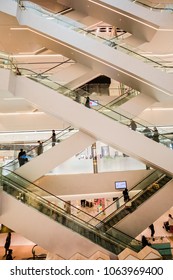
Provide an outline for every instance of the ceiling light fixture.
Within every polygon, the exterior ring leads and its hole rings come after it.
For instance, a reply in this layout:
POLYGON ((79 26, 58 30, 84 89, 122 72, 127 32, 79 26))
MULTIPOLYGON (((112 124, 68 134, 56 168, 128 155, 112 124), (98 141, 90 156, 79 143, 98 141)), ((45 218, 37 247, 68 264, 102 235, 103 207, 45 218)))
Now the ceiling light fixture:
POLYGON ((14 58, 37 58, 35 59, 40 58, 50 58, 59 57, 63 57, 62 55, 58 54, 41 55, 27 54, 21 53, 16 55, 12 55, 9 57, 14 58))
POLYGON ((163 108, 160 107, 156 108, 148 108, 143 111, 172 111, 173 109, 173 108, 163 108))
POLYGON ((7 97, 5 98, 2 99, 6 101, 17 100, 24 100, 24 98, 16 97, 7 97))
POLYGON ((30 115, 35 114, 33 115, 38 114, 46 114, 43 112, 15 112, 11 113, 0 113, 1 116, 6 115, 4 116, 11 115, 30 115))
POLYGON ((11 27, 10 30, 21 30, 19 31, 23 30, 21 31, 25 30, 28 30, 28 28, 24 27, 11 27))

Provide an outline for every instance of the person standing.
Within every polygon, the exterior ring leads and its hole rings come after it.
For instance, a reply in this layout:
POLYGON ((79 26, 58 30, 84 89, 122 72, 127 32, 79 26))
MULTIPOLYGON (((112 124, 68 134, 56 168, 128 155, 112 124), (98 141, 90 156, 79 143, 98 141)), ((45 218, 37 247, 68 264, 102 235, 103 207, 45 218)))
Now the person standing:
POLYGON ((155 127, 154 126, 153 136, 153 140, 157 142, 159 142, 159 133, 157 128, 155 127))
POLYGON ((154 236, 155 232, 154 225, 152 223, 149 227, 151 231, 151 237, 153 241, 155 240, 154 236))
POLYGON ((13 258, 12 254, 13 250, 11 249, 9 249, 7 255, 6 256, 6 260, 13 260, 13 258))
POLYGON ((37 155, 39 155, 43 153, 43 146, 41 141, 38 141, 39 146, 38 144, 37 149, 37 155))
POLYGON ((7 253, 10 247, 11 241, 11 232, 8 232, 8 235, 7 235, 4 247, 5 249, 5 253, 4 257, 7 256, 7 253))
POLYGON ((128 202, 130 198, 129 197, 128 189, 126 187, 123 191, 124 202, 128 202))
POLYGON ((56 135, 55 130, 52 130, 52 147, 55 146, 56 142, 56 135))
POLYGON ((87 95, 85 105, 87 108, 91 108, 90 105, 90 99, 87 95))
POLYGON ((148 128, 150 127, 145 127, 145 129, 143 131, 144 135, 149 138, 152 138, 152 131, 148 128))
POLYGON ((19 166, 21 166, 25 164, 25 159, 23 157, 24 153, 25 153, 23 149, 20 149, 20 151, 18 155, 19 166))
POLYGON ((129 127, 133 130, 136 131, 137 127, 137 126, 134 120, 131 120, 129 127))
POLYGON ((23 161, 23 164, 22 165, 28 162, 28 157, 25 150, 24 152, 23 150, 23 155, 21 157, 23 161))
POLYGON ((142 236, 142 240, 141 238, 142 246, 142 247, 149 246, 151 246, 151 244, 143 234, 142 236))
POLYGON ((173 218, 171 214, 169 214, 168 217, 169 230, 172 234, 173 232, 173 218))

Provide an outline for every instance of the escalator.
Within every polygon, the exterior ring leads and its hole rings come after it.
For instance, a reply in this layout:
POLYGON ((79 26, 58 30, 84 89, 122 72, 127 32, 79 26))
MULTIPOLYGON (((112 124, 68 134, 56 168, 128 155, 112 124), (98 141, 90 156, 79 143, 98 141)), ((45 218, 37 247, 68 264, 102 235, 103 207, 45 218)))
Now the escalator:
POLYGON ((135 36, 140 38, 140 34, 137 33, 137 30, 141 30, 143 34, 143 39, 149 39, 153 34, 155 30, 159 30, 159 28, 172 28, 171 19, 172 4, 166 3, 160 4, 162 3, 153 3, 153 1, 137 0, 138 1, 130 0, 118 1, 103 0, 93 1, 89 1, 89 3, 85 0, 81 4, 76 0, 72 0, 69 5, 76 11, 86 13, 87 15, 95 17, 97 11, 97 18, 105 22, 115 25, 115 24, 131 33, 135 33, 135 36), (142 3, 144 5, 138 5, 142 3), (164 27, 162 25, 164 21, 164 27))
POLYGON ((19 168, 19 162, 18 158, 17 158, 3 166, 3 170, 7 176, 6 169, 14 171, 15 170, 18 175, 24 176, 27 180, 34 181, 38 179, 47 173, 51 170, 71 157, 85 149, 87 147, 92 145, 95 141, 95 139, 69 126, 64 129, 56 134, 56 141, 55 146, 52 142, 52 137, 51 137, 42 143, 43 153, 38 156, 37 151, 38 145, 30 150, 26 154, 26 158, 28 159, 27 163, 26 163, 19 168), (42 164, 44 161, 44 165, 42 164))
MULTIPOLYGON (((16 78, 16 85, 14 95, 22 97, 31 102, 35 103, 37 98, 37 105, 43 109, 56 117, 61 118, 79 128, 80 130, 96 139, 100 139, 111 146, 133 157, 149 166, 151 166, 155 169, 160 169, 164 172, 172 174, 173 155, 172 155, 173 151, 168 148, 172 140, 165 137, 160 136, 160 143, 157 143, 140 133, 130 130, 128 126, 130 122, 130 118, 116 112, 105 106, 98 105, 98 107, 92 107, 96 110, 91 110, 82 105, 77 102, 74 102, 76 93, 65 88, 60 95, 58 83, 51 84, 49 80, 37 80, 37 82, 21 76, 16 78), (140 148, 142 146, 148 148, 145 151, 140 148), (116 136, 111 132, 115 131, 115 135, 116 136), (74 114, 70 114, 73 110, 74 114), (44 86, 40 84, 42 82, 44 86), (161 141, 164 145, 161 145, 161 141), (127 138, 128 140, 128 146, 127 143, 127 138), (53 88, 53 90, 49 88, 53 88)), ((138 122, 139 131, 142 131, 146 127, 139 123, 138 122)))
MULTIPOLYGON (((133 34, 138 38, 142 38, 144 40, 150 40, 159 29, 163 29, 161 30, 172 28, 172 16, 171 18, 172 5, 167 3, 162 6, 157 3, 157 6, 151 2, 142 0, 140 1, 124 0, 122 4, 122 2, 114 2, 107 0, 91 1, 83 0, 82 3, 77 0, 71 0, 66 3, 66 8, 64 12, 60 10, 55 13, 62 15, 66 15, 73 18, 73 13, 75 10, 75 14, 82 14, 84 18, 83 21, 85 21, 85 18, 89 17, 94 20, 95 19, 94 23, 100 21, 108 23, 113 26, 115 25, 133 34), (141 30, 141 32, 138 31, 141 30)), ((4 0, 3 6, 11 13, 15 14, 16 4, 17 0, 12 0, 10 1, 4 0), (9 1, 9 6, 5 7, 5 6, 9 1)), ((22 6, 19 5, 20 9, 26 9, 29 4, 25 1, 22 6)), ((45 8, 46 11, 50 10, 52 15, 56 12, 50 9, 45 8)), ((82 21, 80 16, 78 21, 82 21)))
MULTIPOLYGON (((54 144, 52 140, 52 136, 50 136, 47 140, 43 141, 41 141, 42 145, 42 152, 44 152, 50 149, 51 148, 65 139, 78 132, 78 130, 76 130, 70 126, 69 126, 64 129, 63 129, 55 135, 56 141, 55 145, 54 144)), ((37 152, 38 148, 38 144, 36 145, 35 145, 29 149, 26 148, 26 152, 23 146, 22 148, 26 155, 25 158, 31 160, 32 160, 38 156, 37 152)), ((9 170, 14 171, 18 168, 24 165, 21 164, 20 166, 18 157, 16 158, 4 165, 3 164, 3 168, 7 168, 9 170)))
MULTIPOLYGON (((1 184, 3 189, 0 193, 1 201, 1 212, 0 221, 4 224, 41 246, 50 252, 55 253, 66 259, 70 258, 73 254, 77 252, 89 257, 94 251, 99 250, 106 252, 109 256, 113 255, 116 256, 121 253, 124 249, 129 249, 138 253, 142 248, 141 242, 117 229, 113 227, 109 227, 107 231, 107 223, 104 222, 77 208, 59 198, 31 183, 13 172, 8 176, 1 176, 1 184), (29 217, 29 224, 26 218, 29 217), (73 244, 70 243, 73 238, 73 244)), ((157 248, 153 244, 152 248, 157 248)))
MULTIPOLYGON (((38 6, 32 5, 31 3, 27 3, 27 8, 24 10, 17 10, 17 17, 21 25, 26 25, 57 40, 53 47, 56 52, 58 47, 58 52, 62 52, 66 56, 79 62, 81 61, 86 65, 98 73, 100 72, 141 92, 152 96, 157 100, 162 100, 162 96, 168 99, 170 95, 172 98, 172 76, 167 74, 167 71, 172 71, 171 67, 165 67, 163 63, 152 60, 141 55, 135 50, 123 44, 114 38, 111 40, 104 40, 104 38, 99 38, 94 34, 88 33, 84 25, 61 16, 57 18, 52 15, 52 21, 46 19, 46 16, 43 16, 46 12, 38 6), (114 61, 112 61, 112 57, 114 57, 114 61)), ((0 9, 4 11, 5 5, 0 9)), ((51 38, 46 37, 51 41, 51 38)))
MULTIPOLYGON (((113 228, 111 233, 106 233, 96 227, 99 220, 93 218, 91 223, 90 221, 92 217, 91 215, 77 208, 57 197, 33 184, 16 174, 11 172, 10 176, 1 176, 1 185, 3 186, 3 190, 1 200, 2 204, 0 221, 4 224, 16 231, 19 232, 26 237, 51 252, 55 252, 53 245, 57 249, 56 243, 62 242, 64 252, 69 245, 69 251, 72 246, 70 243, 73 237, 74 246, 74 250, 85 254, 91 254, 90 247, 92 241, 92 250, 96 251, 97 247, 101 247, 108 252, 117 255, 126 248, 129 248, 137 252, 141 250, 141 243, 133 238, 113 228), (49 241, 50 233, 54 229, 54 237, 49 241), (24 215, 28 216, 30 221, 29 224, 26 218, 24 220, 24 215), (45 233, 48 234, 46 239, 45 233), (15 222, 19 219, 19 223, 15 222), (74 243, 78 241, 78 245, 74 243), (98 246, 94 246, 95 243, 98 246)), ((61 243, 57 245, 61 247, 61 243)))
POLYGON ((172 12, 173 10, 173 3, 170 3, 173 1, 169 1, 163 2, 165 1, 159 1, 159 3, 154 1, 142 0, 134 0, 136 1, 130 0, 134 2, 135 2, 135 3, 143 6, 148 8, 152 10, 155 10, 161 12, 168 11, 172 12))
MULTIPOLYGON (((18 97, 23 98, 33 103, 37 103, 38 106, 55 117, 62 119, 76 127, 86 134, 88 134, 95 139, 100 139, 114 148, 142 162, 148 166, 161 170, 166 173, 172 175, 173 156, 172 155, 173 151, 169 148, 173 140, 160 135, 160 144, 147 137, 141 133, 144 129, 146 127, 138 122, 139 127, 138 131, 132 131, 129 127, 131 117, 128 117, 99 104, 97 108, 93 107, 94 111, 89 109, 75 101, 76 92, 68 89, 64 87, 62 92, 62 86, 47 79, 36 78, 31 77, 31 79, 21 76, 17 76, 13 78, 13 84, 15 80, 15 86, 11 93, 18 97), (142 147, 147 147, 146 150, 140 148, 142 147), (61 86, 61 92, 58 90, 61 86)), ((4 70, 3 74, 10 83, 8 70, 4 70)))
MULTIPOLYGON (((72 122, 80 124, 80 126, 85 132, 90 133, 95 136, 97 135, 101 136, 103 135, 98 129, 94 129, 101 123, 100 120, 97 124, 94 120, 94 126, 93 123, 93 119, 92 117, 96 116, 97 119, 97 115, 92 113, 93 112, 89 112, 84 109, 84 110, 86 114, 82 114, 85 115, 86 119, 90 121, 90 126, 85 124, 88 124, 85 120, 83 125, 81 122, 77 122, 76 118, 73 115, 72 122), (88 115, 91 113, 91 117, 88 115)), ((128 134, 127 132, 126 134, 127 130, 121 130, 119 126, 114 126, 115 130, 118 135, 121 132, 123 132, 122 135, 127 140, 128 135, 132 137, 132 140, 134 140, 133 144, 136 145, 139 143, 141 143, 136 140, 141 140, 142 142, 142 138, 137 136, 137 135, 133 137, 133 132, 128 130, 128 134)), ((158 166, 164 169, 165 170, 167 170, 167 167, 173 163, 169 160, 172 155, 170 150, 170 158, 168 154, 163 152, 167 150, 165 150, 159 151, 159 147, 157 150, 156 148, 156 152, 160 152, 156 156, 160 157, 162 153, 162 160, 164 154, 164 159, 166 160, 168 159, 169 164, 167 165, 164 163, 161 164, 161 158, 158 165, 158 166)), ((124 149, 128 154, 128 148, 132 154, 136 152, 136 156, 138 152, 139 153, 140 153, 137 148, 132 146, 129 148, 125 147, 125 144, 124 147, 122 142, 123 151, 124 149), (132 150, 134 149, 135 151, 132 150)), ((146 157, 147 158, 146 162, 152 163, 154 167, 154 161, 156 164, 157 160, 156 158, 151 159, 147 154, 147 156, 143 155, 143 161, 145 162, 146 157)), ((145 139, 147 146, 147 147, 151 145, 150 153, 152 150, 152 156, 154 156, 155 152, 155 147, 151 144, 151 140, 149 139, 145 139)), ((70 105, 74 105, 75 103, 74 109, 75 109, 77 113, 79 108, 76 103, 71 102, 70 105)), ((118 144, 115 139, 113 141, 115 146, 116 145, 121 147, 120 142, 120 138, 118 144)), ((19 88, 23 82, 22 83, 18 82, 20 78, 18 76, 17 83, 18 88, 19 88)), ((57 113, 57 115, 63 116, 62 111, 57 113)), ((108 132, 108 136, 110 132, 107 131, 104 131, 107 137, 107 132, 108 132)), ((170 174, 172 174, 171 170, 172 169, 168 168, 170 174)), ((112 126, 110 127, 112 128, 111 132, 114 131, 112 126)), ((39 85, 37 89, 41 89, 39 85)), ((108 137, 107 138, 108 142, 110 141, 108 137)), ((34 101, 33 97, 30 98, 34 101)), ((68 114, 67 118, 70 119, 68 114)), ((53 115, 56 112, 52 112, 53 115)), ((27 98, 27 93, 26 95, 26 100, 27 98)), ((62 102, 61 104, 63 104, 63 99, 62 102)), ((129 142, 131 142, 130 140, 129 138, 129 142)), ((101 120, 103 120, 102 117, 101 120)), ((107 121, 106 124, 108 124, 107 121)), ((108 108, 103 108, 106 109, 108 108)), ((105 125, 104 121, 103 122, 105 125)), ((127 141, 126 144, 127 146, 127 141)))
MULTIPOLYGON (((148 204, 147 203, 152 196, 154 200, 157 199, 157 193, 168 184, 167 188, 168 187, 172 188, 173 182, 171 177, 159 171, 153 171, 148 176, 130 190, 129 194, 130 200, 124 203, 124 198, 123 196, 114 201, 111 205, 104 209, 104 214, 107 218, 102 219, 103 215, 103 211, 102 211, 94 217, 101 220, 104 224, 98 224, 98 227, 104 227, 103 231, 104 230, 107 232, 111 231, 111 228, 116 226, 119 222, 120 225, 124 218, 127 225, 129 216, 138 209, 139 206, 142 209, 144 203, 148 204)), ((154 221, 158 218, 164 213, 162 208, 160 212, 158 208, 158 211, 150 213, 149 221, 147 221, 148 224, 143 223, 135 232, 136 236, 146 228, 154 221)), ((167 203, 165 203, 165 211, 172 206, 172 202, 169 198, 170 194, 166 190, 164 193, 167 203)), ((129 223, 131 228, 135 228, 136 220, 135 224, 129 223)), ((145 213, 145 211, 142 212, 145 213)))
POLYGON ((123 93, 119 96, 107 104, 106 103, 106 107, 109 107, 114 110, 118 107, 122 105, 130 100, 135 97, 139 95, 140 93, 135 90, 131 89, 127 90, 127 91, 123 93))

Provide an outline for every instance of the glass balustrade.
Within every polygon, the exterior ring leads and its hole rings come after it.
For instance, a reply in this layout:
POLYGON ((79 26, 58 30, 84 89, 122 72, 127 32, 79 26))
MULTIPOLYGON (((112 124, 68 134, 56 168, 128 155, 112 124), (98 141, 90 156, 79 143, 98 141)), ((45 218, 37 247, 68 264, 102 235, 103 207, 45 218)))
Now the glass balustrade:
POLYGON ((46 215, 53 220, 59 223, 88 238, 95 243, 116 254, 118 254, 127 247, 135 251, 139 251, 141 248, 141 243, 133 238, 113 228, 110 233, 106 233, 104 225, 99 229, 97 226, 100 221, 89 214, 74 206, 69 203, 64 201, 34 184, 21 177, 13 172, 9 172, 8 176, 1 175, 1 185, 3 186, 3 190, 17 199, 22 203, 34 208, 40 212, 46 215))
MULTIPOLYGON (((107 229, 108 230, 123 218, 134 211, 144 202, 162 188, 166 184, 171 180, 172 180, 172 177, 168 176, 157 170, 158 171, 154 171, 145 178, 139 183, 130 190, 129 193, 130 200, 129 201, 125 201, 123 195, 118 198, 110 205, 102 211, 95 216, 95 217, 103 222, 104 220, 104 227, 106 223, 107 229)), ((99 225, 102 226, 102 224, 99 225)))
MULTIPOLYGON (((132 2, 136 4, 140 4, 145 6, 149 8, 153 8, 159 11, 167 11, 165 10, 172 11, 173 9, 173 5, 172 1, 168 0, 167 1, 153 0, 129 0, 132 2)), ((25 7, 26 3, 30 1, 27 0, 11 0, 14 1, 21 5, 21 2, 23 5, 21 6, 25 7)), ((62 10, 69 11, 67 10, 71 11, 73 9, 69 7, 64 7, 64 9, 62 10)))
MULTIPOLYGON (((41 77, 37 77, 37 79, 30 77, 31 78, 38 82, 39 82, 45 85, 46 86, 50 87, 59 92, 59 91, 63 94, 73 99, 75 99, 76 95, 76 92, 74 91, 72 91, 60 85, 58 85, 55 83, 52 85, 51 83, 53 82, 48 79, 42 79, 41 77)), ((98 111, 126 125, 128 124, 127 119, 129 122, 129 118, 126 117, 122 115, 117 113, 112 110, 111 113, 105 114, 106 111, 108 111, 109 107, 105 106, 103 106, 100 104, 98 104, 99 109, 98 107, 96 110, 98 111), (115 112, 115 116, 114 114, 115 112)), ((11 65, 13 64, 9 64, 12 69, 11 65)), ((143 128, 142 124, 141 127, 143 128)), ((4 63, 5 62, 1 63, 4 64, 4 63)), ((163 137, 164 139, 166 138, 164 137, 163 137)))
POLYGON ((173 3, 170 2, 172 1, 164 1, 156 0, 158 1, 154 0, 156 1, 148 0, 131 0, 133 3, 142 5, 155 11, 162 12, 168 11, 171 12, 173 11, 173 3))
MULTIPOLYGON (((3 186, 3 190, 14 197, 16 199, 30 207, 32 207, 43 214, 47 216, 56 222, 60 223, 81 235, 87 238, 93 242, 114 253, 118 255, 121 252, 126 248, 139 252, 142 247, 141 242, 127 235, 116 229, 110 225, 107 219, 101 221, 98 216, 93 217, 89 214, 74 206, 69 203, 64 201, 32 183, 26 180, 13 172, 12 172, 7 176, 1 175, 1 185, 3 186)), ((151 175, 146 178, 136 187, 138 195, 141 191, 141 186, 152 182, 152 181, 160 176, 159 180, 165 176, 158 171, 154 171, 151 175)), ((155 184, 155 188, 158 190, 159 181, 158 184, 155 184)), ((172 178, 167 177, 167 182, 172 178)))
MULTIPOLYGON (((103 105, 98 102, 97 101, 97 106, 93 106, 92 109, 98 112, 103 114, 108 117, 114 120, 119 122, 124 125, 129 126, 131 119, 135 119, 135 121, 137 125, 137 132, 139 132, 151 139, 153 138, 154 131, 154 127, 155 125, 139 118, 135 116, 128 112, 121 109, 121 113, 120 113, 112 108, 112 104, 111 106, 108 102, 108 107, 107 105, 103 105), (150 133, 147 135, 145 132, 146 127, 150 127, 150 133)), ((80 91, 82 98, 81 104, 85 104, 86 96, 88 96, 88 92, 82 89, 72 90, 55 82, 50 79, 46 77, 42 77, 41 75, 33 75, 33 70, 30 74, 26 75, 24 75, 28 78, 33 79, 32 80, 50 88, 58 92, 58 94, 62 94, 78 102, 77 97, 80 91)), ((159 132, 159 143, 163 144, 167 147, 172 149, 173 147, 172 135, 166 136, 168 132, 163 129, 159 132)), ((132 89, 127 93, 130 95, 134 93, 132 89)), ((20 68, 21 75, 23 75, 23 70, 24 69, 20 68)))
POLYGON ((96 33, 89 30, 87 26, 64 15, 51 13, 43 9, 43 8, 36 4, 26 1, 24 5, 26 10, 27 9, 31 11, 41 18, 45 17, 44 18, 44 19, 50 21, 50 20, 65 27, 81 34, 88 37, 96 40, 108 46, 127 54, 136 58, 144 62, 153 66, 153 67, 169 73, 173 71, 173 66, 169 66, 165 65, 165 62, 161 58, 156 56, 152 59, 151 59, 146 55, 142 55, 143 51, 138 48, 134 48, 131 46, 127 44, 118 37, 112 36, 111 39, 106 39, 100 36, 96 33))
MULTIPOLYGON (((146 189, 150 185, 158 179, 159 178, 157 177, 162 175, 162 172, 153 170, 151 174, 150 174, 139 183, 132 188, 129 192, 129 196, 131 200, 132 199, 134 198, 146 189)), ((100 220, 103 220, 103 217, 105 218, 109 216, 113 213, 118 211, 122 211, 120 210, 125 207, 125 204, 123 195, 120 196, 120 197, 115 200, 115 201, 102 211, 95 216, 96 217, 100 220), (104 212, 104 216, 103 215, 104 212)), ((123 191, 123 188, 122 190, 119 191, 123 191)))
MULTIPOLYGON (((71 136, 75 133, 79 131, 78 130, 73 128, 70 126, 69 126, 64 129, 56 134, 56 142, 57 144, 71 136)), ((6 175, 6 168, 7 168, 12 171, 16 170, 19 166, 19 159, 17 158, 13 159, 15 160, 10 161, 6 164, 3 167, 3 168, 6 175)), ((38 144, 31 149, 27 151, 25 157, 28 160, 25 162, 29 161, 38 156, 38 148, 39 144, 38 144)), ((47 141, 42 142, 42 148, 43 152, 45 152, 52 148, 54 145, 54 143, 52 143, 52 137, 51 137, 46 140, 47 141)))
POLYGON ((140 94, 138 91, 131 89, 129 89, 129 90, 118 97, 109 103, 105 105, 109 108, 109 107, 113 109, 114 109, 119 106, 120 106, 134 97, 135 97, 140 94))

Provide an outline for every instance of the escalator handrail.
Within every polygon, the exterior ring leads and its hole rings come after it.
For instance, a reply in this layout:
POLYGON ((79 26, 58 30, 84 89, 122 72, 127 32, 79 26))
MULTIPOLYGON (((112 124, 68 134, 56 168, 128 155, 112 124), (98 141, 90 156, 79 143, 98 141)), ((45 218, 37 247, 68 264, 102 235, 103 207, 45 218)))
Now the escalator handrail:
MULTIPOLYGON (((60 200, 62 202, 66 205, 68 205, 73 208, 74 208, 79 211, 79 208, 76 207, 70 203, 66 201, 65 201, 59 197, 56 196, 48 191, 43 189, 42 187, 38 186, 34 183, 32 183, 28 180, 19 175, 14 172, 10 170, 6 169, 6 170, 15 176, 27 182, 26 186, 29 185, 29 186, 32 185, 36 187, 38 189, 44 192, 49 196, 51 196, 55 198, 56 200, 60 200)), ((56 207, 62 210, 63 210, 62 208, 58 206, 37 194, 37 195, 26 187, 20 185, 11 179, 8 175, 6 176, 2 175, 2 168, 0 168, 1 172, 1 178, 10 181, 12 185, 18 184, 16 185, 24 192, 28 192, 35 195, 40 198, 40 200, 45 202, 47 206, 47 202, 49 202, 49 206, 50 204, 55 211, 56 207)), ((140 246, 141 242, 132 237, 127 234, 116 229, 112 228, 113 230, 117 232, 121 235, 125 236, 130 239, 133 240, 135 240, 140 246)), ((98 228, 85 221, 80 218, 77 217, 77 220, 78 219, 85 223, 87 227, 89 226, 95 229, 97 229, 98 228)), ((81 212, 85 215, 89 216, 89 217, 93 218, 93 216, 87 213, 80 209, 80 213, 81 212)), ((101 222, 104 226, 104 222, 101 221, 96 219, 99 225, 101 222)), ((76 217, 74 214, 69 214, 72 216, 76 218, 76 217)), ((107 233, 108 235, 112 237, 113 236, 107 233)), ((3 186, 3 181, 2 184, 3 186)), ((65 208, 64 211, 65 213, 65 208)), ((122 240, 121 241, 122 243, 122 240)), ((127 247, 127 244, 126 245, 127 247)))
MULTIPOLYGON (((57 140, 65 134, 69 132, 66 132, 66 130, 68 130, 72 127, 70 126, 69 126, 67 127, 56 134, 56 137, 57 140), (57 138, 57 137, 60 133, 61 135, 57 138), (62 133, 64 132, 64 134, 61 134, 62 133)), ((18 162, 18 158, 13 159, 15 160, 9 161, 11 162, 4 164, 6 165, 2 165, 3 168, 9 166, 13 166, 16 162, 17 160, 18 162)), ((42 142, 43 146, 44 147, 49 144, 49 143, 52 138, 52 136, 49 137, 49 138, 42 142), (45 144, 47 145, 44 145, 45 144)), ((30 155, 28 154, 32 152, 32 151, 37 149, 37 147, 34 147, 32 148, 26 152, 26 155, 30 155)))
MULTIPOLYGON (((98 39, 98 38, 104 42, 107 46, 115 48, 117 45, 121 49, 128 51, 128 55, 130 51, 130 53, 135 54, 135 56, 139 56, 141 58, 145 61, 153 63, 158 66, 165 69, 168 68, 173 68, 173 66, 165 66, 158 62, 150 58, 148 58, 140 54, 135 52, 135 51, 121 45, 120 46, 118 41, 112 41, 118 38, 115 38, 117 37, 110 39, 106 39, 102 37, 97 35, 97 36, 89 31, 81 27, 77 27, 78 30, 85 33, 86 34, 92 34, 94 37, 94 39, 98 39), (113 42, 116 45, 112 45, 113 42)), ((75 28, 76 28, 76 26, 66 21, 65 20, 63 15, 56 15, 49 12, 42 7, 41 7, 37 4, 33 3, 29 1, 25 1, 29 3, 29 5, 26 4, 25 6, 26 10, 27 8, 40 12, 44 13, 50 16, 56 20, 57 19, 60 21, 65 23, 75 28)), ((12 0, 14 1, 16 0, 12 0)))
MULTIPOLYGON (((100 112, 100 110, 105 109, 110 111, 115 114, 116 114, 125 119, 128 120, 128 125, 126 126, 129 126, 131 119, 133 119, 136 117, 134 116, 128 117, 121 113, 116 111, 109 107, 106 106, 108 105, 103 105, 98 102, 97 101, 98 107, 100 106, 100 108, 92 108, 94 110, 100 112)), ((74 93, 78 91, 76 90, 72 90, 63 85, 63 86, 59 84, 56 82, 53 83, 55 84, 71 93, 74 93)), ((136 122, 136 124, 144 129, 148 126, 148 127, 154 127, 155 125, 150 123, 150 124, 147 125, 147 126, 142 124, 138 122, 136 122)), ((165 136, 166 135, 160 134, 159 134, 162 138, 166 140, 170 140, 170 138, 165 136)), ((114 119, 114 118, 108 115, 105 115, 108 117, 114 119)), ((150 129, 153 134, 154 130, 150 128, 150 129)), ((88 94, 88 92, 86 92, 86 97, 88 94)), ((119 122, 124 125, 120 120, 119 122)), ((91 99, 91 101, 95 101, 93 100, 91 99)), ((34 81, 34 78, 30 78, 33 79, 34 81)), ((47 80, 51 81, 50 79, 47 80)), ((87 98, 85 97, 84 97, 85 99, 87 98)), ((45 86, 47 86, 46 84, 45 86)), ((58 90, 57 91, 58 93, 58 90)))
MULTIPOLYGON (((139 0, 132 0, 130 1, 135 2, 135 4, 144 6, 153 10, 160 11, 160 12, 163 11, 171 11, 172 13, 173 9, 173 8, 166 7, 162 8, 160 7, 156 7, 152 6, 152 4, 154 5, 153 1, 152 3, 151 1, 151 5, 148 3, 143 3, 139 0)), ((173 3, 167 3, 163 2, 163 5, 168 4, 169 4, 169 5, 173 3)), ((159 0, 159 5, 160 5, 162 4, 159 0)), ((158 3, 155 4, 158 5, 158 3)))
MULTIPOLYGON (((152 176, 153 174, 157 172, 157 170, 153 170, 153 172, 152 172, 144 178, 129 190, 129 195, 131 191, 136 190, 134 189, 148 178, 152 176)), ((123 199, 123 195, 122 195, 119 197, 108 206, 105 208, 95 216, 94 217, 94 218, 99 216, 102 213, 107 210, 115 204, 118 202, 116 201, 123 199)), ((125 203, 116 210, 115 211, 115 212, 119 211, 123 208, 124 208, 125 203)), ((164 175, 163 173, 159 176, 163 176, 164 175)), ((147 184, 146 188, 149 186, 147 184)), ((142 188, 142 191, 146 189, 144 188, 143 190, 142 188)), ((106 217, 106 218, 107 219, 109 216, 106 217)), ((109 214, 112 215, 112 214, 113 213, 109 214)), ((159 179, 155 180, 156 181, 159 179)), ((134 198, 136 195, 133 197, 134 198)))
MULTIPOLYGON (((123 205, 119 207, 116 211, 113 212, 115 213, 112 213, 103 220, 104 221, 105 219, 105 221, 110 219, 112 215, 115 215, 113 214, 121 212, 122 209, 124 209, 124 207, 126 204, 125 202, 123 205)), ((148 186, 147 184, 146 188, 142 189, 140 192, 135 195, 134 195, 132 199, 130 199, 131 203, 133 200, 134 202, 136 198, 140 197, 140 194, 144 192, 146 189, 147 191, 148 186)), ((160 180, 166 176, 166 174, 161 174, 160 177, 159 177, 155 180, 154 181, 152 184, 153 186, 153 184, 157 184, 159 181, 160 180)))
MULTIPOLYGON (((77 88, 76 90, 72 90, 65 86, 53 81, 48 78, 44 76, 43 77, 37 73, 32 70, 24 68, 21 68, 18 70, 22 71, 24 69, 28 71, 28 72, 32 72, 33 74, 42 78, 44 79, 42 80, 46 80, 52 83, 52 84, 56 84, 57 86, 66 90, 71 93, 76 93, 78 92, 77 88)), ((133 119, 136 117, 134 116, 128 117, 124 115, 123 114, 116 111, 109 107, 106 106, 108 105, 103 105, 98 102, 98 106, 100 106, 100 108, 92 108, 93 110, 98 111, 98 112, 104 108, 105 109, 110 111, 115 114, 119 115, 119 116, 124 118, 125 119, 130 123, 131 119, 133 119)), ((23 75, 26 77, 30 79, 36 81, 34 82, 38 82, 42 84, 41 82, 37 80, 37 77, 27 76, 29 75, 23 75)), ((171 140, 170 138, 165 136, 166 135, 162 133, 159 134, 163 139, 172 141, 171 140)), ((146 126, 141 124, 142 123, 136 122, 136 124, 144 129, 146 128, 146 126)), ((149 127, 151 126, 154 127, 155 125, 150 123, 150 124, 146 125, 149 127)), ((50 86, 44 84, 44 86, 51 88, 50 86)), ((86 94, 86 96, 88 96, 88 92, 84 91, 86 94)), ((108 117, 114 119, 113 117, 106 115, 108 117)), ((153 129, 150 129, 152 133, 153 131, 154 133, 153 129)), ((122 121, 121 124, 123 124, 122 121)), ((86 98, 85 96, 84 98, 86 98)))

